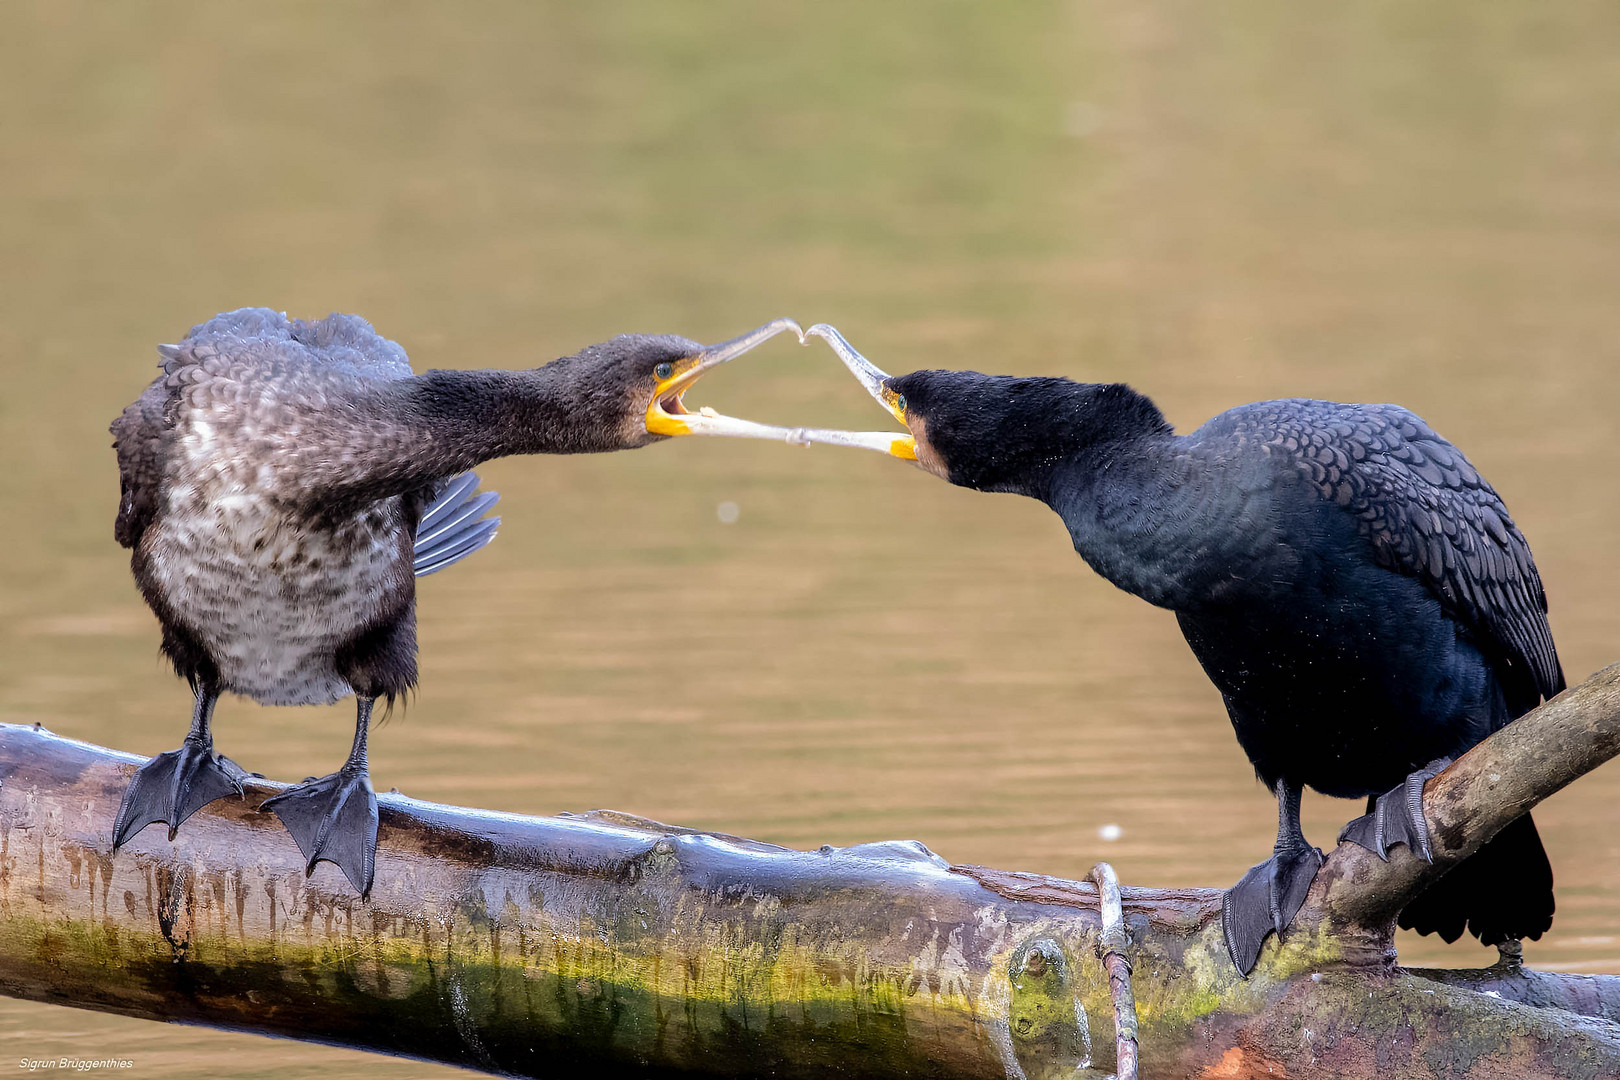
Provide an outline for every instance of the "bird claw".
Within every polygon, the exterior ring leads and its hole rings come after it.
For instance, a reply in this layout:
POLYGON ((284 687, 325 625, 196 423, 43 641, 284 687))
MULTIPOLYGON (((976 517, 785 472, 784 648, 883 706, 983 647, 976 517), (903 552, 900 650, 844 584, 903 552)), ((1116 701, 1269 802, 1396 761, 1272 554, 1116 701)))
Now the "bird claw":
POLYGON ((243 795, 243 782, 250 776, 227 757, 213 753, 211 741, 188 738, 179 748, 158 755, 137 770, 125 792, 113 828, 113 847, 115 851, 147 825, 160 822, 167 824, 169 841, 173 841, 181 824, 205 805, 232 794, 243 795))
POLYGON ((1275 931, 1280 935, 1287 929, 1302 905, 1313 881, 1325 860, 1320 848, 1308 847, 1300 851, 1276 856, 1271 860, 1273 869, 1268 882, 1268 898, 1275 931))
POLYGON ((1405 844, 1414 855, 1425 862, 1433 863, 1432 838, 1422 808, 1423 792, 1427 782, 1451 764, 1451 758, 1440 758, 1411 773, 1400 785, 1378 797, 1371 812, 1348 823, 1339 835, 1339 842, 1349 841, 1370 850, 1386 862, 1389 850, 1398 844, 1405 844))
POLYGON ((1324 861, 1321 849, 1305 847, 1297 851, 1282 852, 1251 868, 1222 896, 1222 928, 1229 955, 1240 974, 1246 977, 1254 967, 1267 936, 1285 931, 1301 907, 1318 870, 1324 861))
POLYGON ((322 859, 336 864, 362 898, 368 897, 374 875, 378 814, 376 797, 366 769, 346 766, 339 772, 303 783, 265 801, 259 809, 276 813, 297 844, 306 861, 306 877, 322 859))

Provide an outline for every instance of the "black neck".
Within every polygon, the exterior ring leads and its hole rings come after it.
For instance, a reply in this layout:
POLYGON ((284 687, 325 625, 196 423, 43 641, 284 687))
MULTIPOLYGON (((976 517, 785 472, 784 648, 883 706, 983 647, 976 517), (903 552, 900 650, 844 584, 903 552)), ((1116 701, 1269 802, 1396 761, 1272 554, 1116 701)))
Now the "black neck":
POLYGON ((1046 502, 1064 519, 1077 552, 1100 574, 1115 585, 1156 605, 1179 609, 1197 606, 1216 598, 1220 565, 1227 545, 1243 540, 1230 529, 1228 518, 1243 508, 1232 503, 1240 485, 1229 483, 1220 463, 1174 435, 1165 434, 1100 448, 1098 453, 1064 463, 1054 474, 1046 502))
POLYGON ((1095 570, 1120 587, 1164 607, 1208 591, 1212 559, 1207 558, 1211 535, 1221 535, 1223 469, 1188 440, 1179 438, 1151 400, 1123 384, 1084 384, 1058 378, 1019 378, 963 372, 922 371, 893 380, 894 389, 907 397, 921 422, 918 457, 957 484, 980 490, 1021 494, 1046 502, 1064 519, 1076 549, 1095 570))
POLYGON ((953 404, 927 417, 926 437, 947 464, 952 483, 981 490, 1021 494, 1051 503, 1060 477, 1106 471, 1111 461, 1137 453, 1139 447, 1166 442, 1173 431, 1152 401, 1124 384, 1088 384, 1057 378, 978 377, 978 383, 946 387, 944 393, 924 388, 929 398, 947 397, 953 404))
POLYGON ((1080 384, 1061 379, 988 380, 974 399, 979 416, 958 415, 959 428, 977 428, 977 437, 958 440, 959 453, 949 455, 952 481, 981 489, 1023 494, 1045 502, 1064 519, 1076 549, 1097 572, 1121 588, 1164 607, 1200 593, 1208 560, 1201 558, 1218 500, 1207 498, 1220 473, 1177 436, 1153 401, 1123 384, 1080 384))

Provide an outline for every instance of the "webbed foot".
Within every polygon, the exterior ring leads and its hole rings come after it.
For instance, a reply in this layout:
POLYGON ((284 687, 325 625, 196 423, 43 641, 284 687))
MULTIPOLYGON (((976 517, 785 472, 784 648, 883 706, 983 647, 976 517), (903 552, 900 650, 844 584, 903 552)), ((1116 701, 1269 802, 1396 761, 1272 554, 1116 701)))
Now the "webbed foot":
POLYGON ((1387 861, 1389 848, 1405 843, 1414 855, 1426 862, 1433 862, 1430 834, 1422 809, 1423 790, 1427 782, 1452 763, 1450 758, 1440 758, 1411 773, 1401 785, 1378 797, 1371 812, 1348 823, 1339 835, 1340 843, 1347 840, 1374 852, 1381 859, 1387 861))
POLYGON ((297 843, 306 861, 306 874, 312 872, 317 861, 325 860, 336 864, 363 899, 369 894, 373 878, 378 819, 377 801, 366 768, 347 764, 339 772, 306 782, 265 801, 259 809, 275 812, 297 843))
POLYGON ((1277 853, 1270 859, 1251 868, 1222 898, 1222 928, 1229 954, 1240 974, 1246 977, 1255 965, 1266 937, 1274 931, 1281 935, 1297 914, 1324 859, 1321 849, 1307 846, 1296 850, 1277 853))
POLYGON ((138 769, 125 792, 114 826, 113 847, 115 851, 148 824, 162 822, 169 826, 169 840, 173 840, 180 825, 200 808, 230 794, 243 795, 243 782, 249 775, 229 759, 213 752, 211 740, 188 738, 179 749, 160 754, 138 769))

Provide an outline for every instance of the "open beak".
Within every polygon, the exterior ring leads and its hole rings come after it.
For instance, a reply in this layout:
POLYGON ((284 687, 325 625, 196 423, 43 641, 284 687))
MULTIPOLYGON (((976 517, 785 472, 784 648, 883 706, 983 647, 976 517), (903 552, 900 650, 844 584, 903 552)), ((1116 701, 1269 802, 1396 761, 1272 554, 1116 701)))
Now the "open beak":
POLYGON ((691 413, 683 404, 683 395, 705 373, 748 352, 781 333, 790 330, 804 343, 804 330, 791 318, 779 318, 729 341, 706 348, 691 359, 680 364, 672 375, 658 383, 644 415, 647 432, 668 436, 693 435, 758 438, 780 441, 802 441, 791 437, 796 429, 767 425, 722 415, 707 407, 691 413))
MULTIPOLYGON (((791 318, 778 318, 730 341, 708 347, 680 365, 670 376, 657 384, 644 416, 648 433, 667 436, 698 435, 765 439, 801 445, 816 443, 867 448, 915 461, 915 439, 907 433, 861 432, 769 425, 723 415, 706 406, 693 413, 684 405, 683 396, 703 374, 748 352, 781 333, 790 330, 806 345, 806 332, 791 318)), ((807 333, 825 338, 873 396, 903 423, 904 417, 891 400, 895 395, 882 385, 887 376, 858 353, 831 327, 820 323, 807 333)))
MULTIPOLYGON (((827 341, 846 366, 872 397, 902 424, 907 422, 899 397, 886 384, 888 375, 858 352, 835 328, 827 324, 816 324, 806 331, 806 335, 820 337, 827 341)), ((871 431, 860 432, 801 429, 802 441, 865 448, 906 460, 917 460, 915 437, 910 434, 871 431)))

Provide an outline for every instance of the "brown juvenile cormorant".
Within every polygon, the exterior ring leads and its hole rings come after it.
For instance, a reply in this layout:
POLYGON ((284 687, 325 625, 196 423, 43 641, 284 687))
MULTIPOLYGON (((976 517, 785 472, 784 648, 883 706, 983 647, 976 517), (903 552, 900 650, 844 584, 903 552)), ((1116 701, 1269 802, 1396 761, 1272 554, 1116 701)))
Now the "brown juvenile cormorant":
MULTIPOLYGON (((1273 857, 1248 871, 1223 898, 1223 929, 1234 964, 1247 974, 1268 934, 1289 925, 1323 859, 1300 830, 1300 795, 1306 785, 1333 797, 1369 797, 1368 812, 1340 835, 1384 855, 1399 842, 1427 860, 1431 843, 1421 808, 1422 784, 1453 758, 1566 685, 1546 618, 1546 595, 1526 541, 1492 488, 1457 449, 1404 407, 1295 399, 1258 402, 1227 411, 1179 437, 1151 400, 1127 386, 929 369, 891 378, 868 362, 830 327, 816 326, 863 384, 912 434, 850 433, 841 439, 907 458, 957 486, 1036 497, 1060 515, 1083 559, 1114 585, 1175 613, 1187 641, 1224 700, 1241 746, 1279 803, 1279 828, 1273 857)), ((1486 944, 1539 935, 1550 926, 1554 907, 1551 869, 1532 820, 1526 814, 1413 901, 1400 916, 1400 925, 1455 941, 1467 929, 1486 944)))
POLYGON ((162 650, 196 694, 191 727, 183 745, 140 767, 129 785, 114 826, 114 849, 149 823, 166 822, 171 835, 197 808, 241 789, 245 772, 214 752, 210 724, 216 700, 226 690, 274 705, 327 704, 354 693, 358 711, 353 749, 338 773, 304 783, 266 801, 296 839, 310 870, 321 859, 336 863, 362 896, 371 889, 378 815, 367 767, 367 731, 376 698, 394 699, 417 683, 414 578, 443 568, 488 543, 499 520, 481 518, 496 496, 477 496, 473 465, 510 454, 613 452, 685 434, 784 438, 787 431, 683 407, 682 396, 703 373, 798 325, 782 318, 725 344, 707 347, 678 336, 623 335, 533 370, 435 370, 414 376, 404 351, 357 316, 337 314, 309 323, 263 308, 227 312, 193 328, 180 345, 160 346, 162 374, 111 424, 122 477, 115 536, 128 549, 136 582, 162 625, 162 650))

